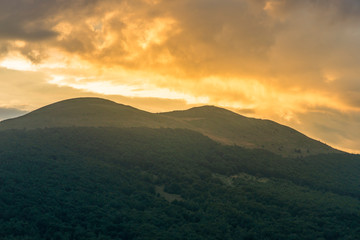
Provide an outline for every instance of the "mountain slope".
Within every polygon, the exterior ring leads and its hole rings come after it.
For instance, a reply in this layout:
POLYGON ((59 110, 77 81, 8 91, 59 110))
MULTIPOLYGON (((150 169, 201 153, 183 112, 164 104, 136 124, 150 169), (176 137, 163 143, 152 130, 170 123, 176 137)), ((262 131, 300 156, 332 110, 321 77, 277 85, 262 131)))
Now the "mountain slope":
POLYGON ((76 98, 55 103, 44 107, 18 118, 6 120, 0 123, 0 130, 13 129, 27 129, 80 126, 85 127, 139 127, 162 128, 179 128, 188 129, 199 132, 221 143, 231 145, 236 145, 248 148, 258 148, 268 150, 281 155, 294 157, 319 154, 324 153, 334 153, 338 151, 324 144, 309 138, 293 129, 268 120, 264 120, 249 118, 240 115, 225 109, 211 106, 198 107, 183 111, 177 111, 157 114, 151 113, 103 99, 97 98, 76 98))
POLYGON ((263 150, 253 150, 219 144, 197 132, 181 129, 67 127, 30 130, 8 130, 0 133, 0 239, 25 239, 29 240, 48 239, 78 240, 97 239, 127 239, 132 240, 169 239, 210 240, 227 239, 231 240, 246 239, 262 240, 267 239, 358 239, 360 228, 360 191, 359 187, 360 156, 345 154, 328 154, 302 158, 287 159, 263 150))
POLYGON ((185 111, 178 111, 163 113, 162 115, 186 122, 192 130, 198 131, 211 138, 225 144, 233 144, 249 148, 259 148, 268 150, 281 155, 290 156, 300 156, 325 153, 338 152, 327 145, 312 139, 291 128, 284 126, 272 121, 244 117, 228 110, 212 106, 195 107, 185 111))
POLYGON ((144 111, 128 106, 120 104, 107 100, 99 98, 76 98, 59 102, 43 107, 18 118, 6 120, 0 123, 0 129, 33 129, 40 128, 63 127, 79 126, 88 127, 99 127, 103 126, 114 127, 136 127, 140 126, 156 128, 159 127, 177 127, 176 121, 144 111))

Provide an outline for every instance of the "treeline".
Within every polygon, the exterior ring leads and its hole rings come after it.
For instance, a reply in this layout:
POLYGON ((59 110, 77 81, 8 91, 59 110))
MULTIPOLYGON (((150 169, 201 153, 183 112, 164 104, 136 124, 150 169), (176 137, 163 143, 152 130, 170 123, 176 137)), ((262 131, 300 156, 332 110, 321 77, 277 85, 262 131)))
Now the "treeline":
POLYGON ((4 131, 0 136, 0 239, 356 239, 360 234, 360 209, 359 192, 360 158, 354 154, 326 155, 295 159, 286 159, 266 151, 245 149, 234 146, 223 146, 198 133, 187 130, 134 128, 125 129, 113 128, 62 128, 25 131, 4 131), (156 190, 156 186, 164 186, 167 193, 180 195, 182 199, 169 202, 156 190))

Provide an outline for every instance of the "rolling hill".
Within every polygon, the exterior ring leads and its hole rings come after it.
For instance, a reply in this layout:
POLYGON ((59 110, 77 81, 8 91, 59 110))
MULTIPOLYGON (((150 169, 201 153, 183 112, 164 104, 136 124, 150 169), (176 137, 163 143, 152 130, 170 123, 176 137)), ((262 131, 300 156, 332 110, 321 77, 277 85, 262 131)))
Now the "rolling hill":
POLYGON ((97 98, 76 98, 59 102, 43 107, 18 118, 6 120, 0 123, 0 129, 33 129, 40 128, 63 127, 83 126, 92 127, 108 126, 109 127, 136 127, 140 126, 157 128, 155 127, 176 127, 176 123, 171 122, 167 117, 163 117, 128 106, 116 103, 108 100, 97 98))
POLYGON ((245 117, 225 109, 212 106, 195 107, 184 111, 176 111, 164 113, 151 113, 103 99, 97 98, 76 98, 55 103, 44 107, 17 118, 6 120, 0 123, 0 130, 13 129, 27 129, 82 126, 83 127, 139 127, 162 128, 175 128, 188 129, 199 132, 207 136, 216 141, 229 145, 236 145, 248 148, 268 150, 281 155, 295 157, 320 154, 321 153, 333 153, 340 152, 318 141, 312 139, 291 128, 279 124, 269 120, 263 120, 245 117))
POLYGON ((285 156, 303 156, 324 153, 333 153, 338 151, 318 141, 312 139, 291 128, 285 126, 272 121, 245 117, 225 109, 212 106, 205 106, 201 107, 197 107, 184 111, 177 111, 166 113, 160 115, 171 117, 177 120, 182 121, 188 124, 190 129, 197 131, 221 143, 229 145, 236 145, 248 148, 264 149, 285 156))
POLYGON ((196 107, 188 110, 154 114, 99 98, 81 98, 67 100, 49 105, 21 117, 0 122, 0 240, 29 240, 48 239, 55 240, 120 239, 138 240, 163 239, 216 240, 311 239, 358 239, 360 232, 360 156, 340 152, 309 138, 294 130, 271 121, 248 118, 224 109, 211 106, 196 107))

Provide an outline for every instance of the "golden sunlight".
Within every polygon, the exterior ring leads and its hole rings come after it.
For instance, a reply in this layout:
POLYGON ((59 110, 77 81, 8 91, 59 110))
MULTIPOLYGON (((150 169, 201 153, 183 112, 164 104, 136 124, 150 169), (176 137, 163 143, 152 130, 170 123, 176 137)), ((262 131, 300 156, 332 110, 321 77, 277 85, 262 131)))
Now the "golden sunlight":
POLYGON ((85 94, 110 97, 147 98, 182 100, 189 104, 208 104, 222 106, 253 117, 268 118, 302 130, 314 138, 349 149, 360 149, 358 138, 356 134, 360 112, 359 81, 360 71, 357 63, 360 62, 358 26, 356 15, 341 12, 340 2, 326 4, 323 8, 314 3, 271 0, 263 1, 253 1, 245 0, 207 3, 202 1, 168 1, 156 0, 122 1, 118 2, 105 0, 90 4, 76 5, 75 9, 64 6, 52 10, 51 14, 45 11, 41 15, 41 23, 36 19, 20 20, 13 30, 9 29, 0 37, 0 70, 1 88, 4 92, 0 99, 10 99, 0 104, 15 107, 9 102, 17 104, 29 95, 24 108, 32 109, 57 99, 85 94), (331 118, 322 128, 316 119, 331 118), (41 89, 48 89, 48 95, 36 98, 41 89), (332 135, 323 129, 333 129, 332 135))

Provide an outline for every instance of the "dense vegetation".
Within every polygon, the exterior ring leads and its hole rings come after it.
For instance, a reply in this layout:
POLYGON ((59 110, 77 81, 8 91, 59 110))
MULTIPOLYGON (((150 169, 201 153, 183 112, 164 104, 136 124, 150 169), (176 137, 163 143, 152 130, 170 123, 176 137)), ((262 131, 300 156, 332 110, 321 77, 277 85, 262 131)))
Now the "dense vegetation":
POLYGON ((223 146, 198 133, 187 130, 135 128, 54 128, 28 131, 18 130, 2 131, 0 137, 0 239, 191 239, 357 239, 360 234, 360 159, 359 155, 333 154, 287 159, 263 150, 249 150, 234 146, 223 146))

